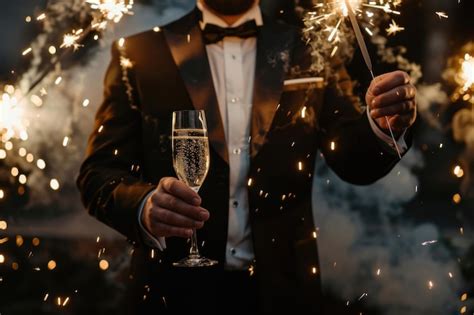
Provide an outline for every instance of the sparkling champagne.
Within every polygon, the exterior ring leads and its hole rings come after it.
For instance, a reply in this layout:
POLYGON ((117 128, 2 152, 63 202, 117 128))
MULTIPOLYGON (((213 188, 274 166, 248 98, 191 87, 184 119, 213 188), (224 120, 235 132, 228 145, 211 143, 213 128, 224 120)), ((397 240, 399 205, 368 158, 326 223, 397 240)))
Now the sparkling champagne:
POLYGON ((175 129, 173 132, 172 142, 173 141, 173 163, 175 171, 179 179, 184 182, 190 187, 196 190, 200 188, 208 173, 210 161, 209 146, 208 138, 204 130, 200 129, 175 129))

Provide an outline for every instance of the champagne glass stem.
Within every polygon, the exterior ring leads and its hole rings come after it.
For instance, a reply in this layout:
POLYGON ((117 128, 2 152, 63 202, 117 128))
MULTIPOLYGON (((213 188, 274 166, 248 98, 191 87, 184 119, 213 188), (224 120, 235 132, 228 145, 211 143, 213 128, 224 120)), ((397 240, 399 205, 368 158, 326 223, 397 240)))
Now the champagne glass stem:
POLYGON ((189 253, 191 257, 200 257, 197 242, 197 234, 196 229, 193 229, 193 231, 191 239, 191 246, 190 251, 189 253))
MULTIPOLYGON (((193 231, 191 239, 191 246, 190 250, 189 255, 196 258, 200 256, 198 247, 197 238, 197 233, 195 228, 193 228, 193 231)), ((197 194, 199 191, 200 187, 192 187, 192 188, 197 194)))

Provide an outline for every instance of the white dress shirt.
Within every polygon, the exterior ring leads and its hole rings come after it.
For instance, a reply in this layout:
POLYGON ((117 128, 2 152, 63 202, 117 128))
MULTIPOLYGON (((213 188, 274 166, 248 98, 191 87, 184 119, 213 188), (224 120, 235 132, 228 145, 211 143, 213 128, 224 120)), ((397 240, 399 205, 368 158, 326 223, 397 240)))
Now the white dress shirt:
MULTIPOLYGON (((206 46, 211 71, 227 142, 229 157, 230 178, 229 183, 229 201, 228 232, 225 267, 229 269, 246 269, 254 257, 249 216, 248 196, 246 181, 250 164, 249 143, 252 102, 254 86, 257 46, 257 41, 256 37, 244 39, 236 37, 225 37, 222 41, 206 46)), ((221 27, 236 27, 250 20, 255 20, 257 25, 263 25, 262 15, 258 4, 253 7, 233 25, 229 25, 211 12, 198 0, 197 5, 198 9, 202 11, 202 20, 200 24, 202 30, 208 22, 221 27)), ((140 219, 147 196, 142 203, 139 213, 139 222, 148 245, 161 250, 166 248, 165 238, 155 238, 144 228, 140 219)), ((379 138, 393 148, 392 139, 379 129, 369 116, 372 128, 379 138)), ((402 136, 398 146, 403 153, 407 148, 402 136)))

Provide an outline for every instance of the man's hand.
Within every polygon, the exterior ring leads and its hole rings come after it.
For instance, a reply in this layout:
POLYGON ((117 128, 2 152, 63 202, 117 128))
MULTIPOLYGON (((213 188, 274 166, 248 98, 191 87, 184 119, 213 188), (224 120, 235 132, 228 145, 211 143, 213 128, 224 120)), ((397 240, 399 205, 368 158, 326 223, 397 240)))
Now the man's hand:
POLYGON ((141 219, 146 229, 156 237, 167 237, 174 236, 186 238, 192 237, 192 228, 200 229, 209 218, 209 212, 201 207, 201 199, 198 194, 182 182, 175 178, 168 177, 162 179, 156 189, 146 202, 141 219))
POLYGON ((412 125, 416 119, 416 88, 410 82, 410 78, 407 73, 399 71, 387 73, 377 77, 372 81, 366 95, 366 103, 369 107, 371 116, 380 128, 384 130, 388 135, 389 127, 385 118, 387 116, 391 127, 396 135, 400 135, 404 130, 412 125))

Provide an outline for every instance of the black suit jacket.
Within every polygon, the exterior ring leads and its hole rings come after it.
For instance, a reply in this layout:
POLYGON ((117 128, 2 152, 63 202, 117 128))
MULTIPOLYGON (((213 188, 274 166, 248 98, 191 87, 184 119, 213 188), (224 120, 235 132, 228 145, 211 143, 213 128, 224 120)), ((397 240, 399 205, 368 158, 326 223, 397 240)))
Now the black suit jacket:
MULTIPOLYGON (((168 238, 165 252, 152 251, 142 242, 137 220, 140 202, 156 185, 162 177, 175 176, 172 165, 171 142, 171 115, 174 110, 206 109, 211 147, 211 168, 200 192, 204 207, 211 212, 210 219, 198 234, 202 255, 224 262, 227 236, 229 189, 229 171, 227 147, 206 52, 198 22, 199 13, 195 10, 179 20, 165 26, 158 32, 149 31, 127 38, 121 53, 115 45, 112 51, 113 57, 106 75, 104 101, 97 113, 95 128, 90 138, 86 158, 82 166, 78 182, 85 206, 92 215, 123 234, 135 244, 131 276, 136 289, 137 301, 152 288, 156 307, 163 306, 167 296, 185 289, 185 281, 176 280, 202 273, 205 277, 206 271, 177 270, 171 267, 172 262, 186 256, 190 245, 183 239, 168 238), (120 57, 127 57, 134 65, 124 74, 120 65, 120 57)), ((250 219, 256 260, 254 266, 258 280, 261 309, 268 313, 286 310, 303 310, 318 314, 322 305, 320 275, 311 204, 312 182, 315 158, 319 149, 330 167, 343 179, 354 184, 369 184, 388 173, 398 160, 396 154, 388 152, 371 130, 367 117, 352 93, 351 81, 342 64, 334 64, 334 72, 324 89, 283 92, 283 81, 296 73, 307 75, 311 59, 297 29, 287 25, 266 20, 258 35, 256 75, 251 124, 251 164, 248 178, 253 180, 248 187, 250 219), (335 150, 331 150, 331 142, 335 142, 335 150), (305 116, 300 115, 306 105, 305 116)))

